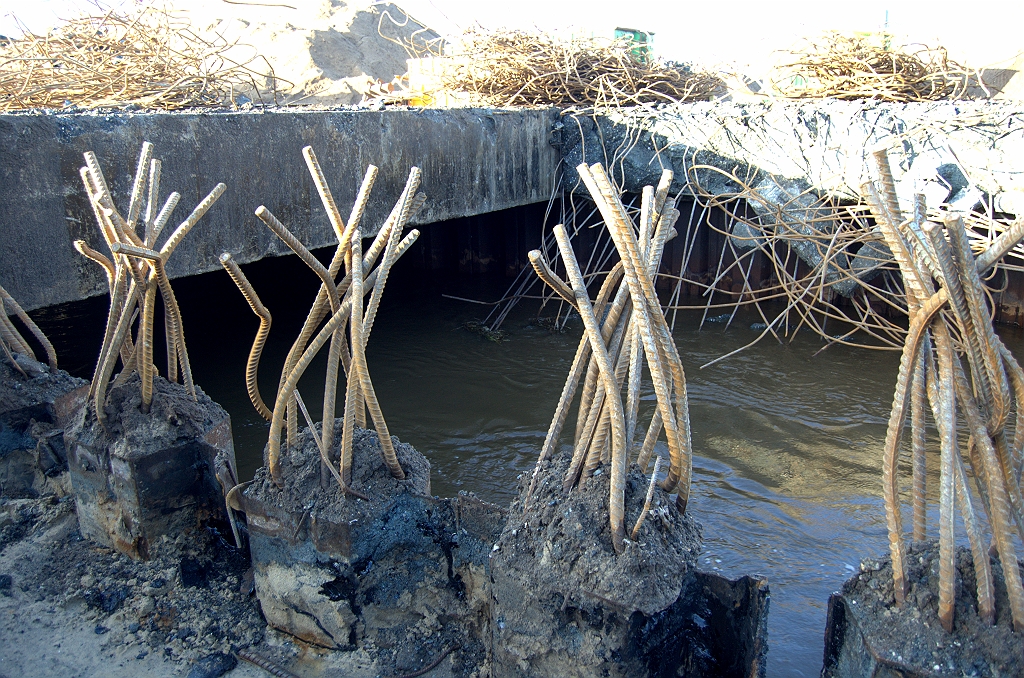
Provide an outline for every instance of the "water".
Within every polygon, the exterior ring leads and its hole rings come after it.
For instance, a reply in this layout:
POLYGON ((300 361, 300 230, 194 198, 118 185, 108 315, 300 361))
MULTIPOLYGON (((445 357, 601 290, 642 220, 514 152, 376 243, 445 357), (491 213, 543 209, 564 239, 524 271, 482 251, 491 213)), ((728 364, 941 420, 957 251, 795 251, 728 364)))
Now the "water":
MULTIPOLYGON (((705 546, 700 565, 732 577, 755 572, 768 576, 771 589, 769 676, 816 676, 820 672, 827 597, 858 569, 861 559, 880 557, 888 549, 880 493, 880 456, 898 363, 898 354, 834 347, 814 357, 822 342, 807 334, 784 346, 768 338, 755 348, 703 370, 699 366, 752 340, 761 331, 749 329, 761 317, 740 314, 727 331, 719 322, 698 330, 699 314, 679 315, 675 335, 687 374, 695 457, 690 512, 704 524, 705 546)), ((508 319, 509 340, 498 345, 462 328, 466 321, 484 317, 489 308, 441 297, 443 293, 479 299, 498 299, 504 291, 505 280, 431 278, 399 268, 390 282, 368 346, 368 362, 380 403, 392 433, 421 450, 431 462, 433 493, 446 497, 465 489, 495 503, 507 503, 513 496, 517 475, 533 467, 582 330, 578 322, 562 335, 532 325, 537 306, 522 305, 508 319)), ((181 303, 196 382, 231 413, 240 475, 247 480, 260 464, 268 427, 249 404, 244 385, 244 364, 258 323, 224 273, 216 273, 174 282, 181 303)), ((275 318, 260 374, 262 394, 270 400, 286 349, 296 332, 319 281, 291 257, 257 263, 245 269, 275 318)), ((88 377, 102 336, 105 298, 47 309, 35 314, 58 348, 63 367, 88 377)), ((324 360, 313 365, 299 386, 312 412, 320 412, 324 360)), ((1021 337, 1011 330, 1003 335, 1020 356, 1021 337)), ((648 383, 644 407, 653 408, 654 394, 648 383)))

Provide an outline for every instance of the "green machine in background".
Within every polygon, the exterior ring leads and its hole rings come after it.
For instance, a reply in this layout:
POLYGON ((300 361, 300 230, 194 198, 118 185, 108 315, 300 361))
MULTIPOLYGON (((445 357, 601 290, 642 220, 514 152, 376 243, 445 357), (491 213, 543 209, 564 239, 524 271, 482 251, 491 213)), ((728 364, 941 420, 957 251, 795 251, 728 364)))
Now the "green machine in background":
POLYGON ((618 41, 619 39, 626 40, 631 46, 631 52, 640 63, 646 63, 652 58, 654 33, 630 28, 617 27, 614 31, 614 36, 618 41))

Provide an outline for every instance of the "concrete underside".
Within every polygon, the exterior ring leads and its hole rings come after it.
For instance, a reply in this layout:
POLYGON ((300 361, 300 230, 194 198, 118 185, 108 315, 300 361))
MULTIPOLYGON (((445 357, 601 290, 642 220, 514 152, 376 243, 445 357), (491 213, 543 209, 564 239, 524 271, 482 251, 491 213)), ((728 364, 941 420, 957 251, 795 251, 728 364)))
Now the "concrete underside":
POLYGON ((167 228, 174 228, 219 181, 227 184, 227 191, 178 248, 167 267, 173 278, 219 269, 218 256, 226 250, 242 263, 287 253, 287 249, 252 213, 264 204, 310 249, 336 242, 301 155, 302 146, 313 145, 342 214, 346 219, 367 164, 381 168, 364 220, 364 234, 377 230, 396 200, 412 165, 422 168, 421 189, 429 199, 414 223, 422 224, 487 213, 548 199, 560 156, 548 143, 555 110, 500 110, 496 109, 404 110, 369 110, 232 112, 162 114, 122 113, 23 114, 0 116, 0 282, 27 310, 107 293, 103 270, 74 251, 73 240, 81 239, 107 253, 79 177, 84 151, 95 151, 120 211, 126 213, 134 169, 143 140, 155 143, 154 156, 162 160, 161 198, 176 190, 183 196, 167 228))

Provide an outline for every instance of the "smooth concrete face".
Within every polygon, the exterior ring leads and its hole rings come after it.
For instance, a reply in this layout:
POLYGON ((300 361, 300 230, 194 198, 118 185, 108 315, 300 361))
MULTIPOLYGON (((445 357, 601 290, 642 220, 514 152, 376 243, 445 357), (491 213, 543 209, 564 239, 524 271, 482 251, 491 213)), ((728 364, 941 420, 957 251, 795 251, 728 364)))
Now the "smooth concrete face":
POLYGON ((556 110, 457 109, 453 110, 369 110, 240 112, 161 114, 123 113, 21 114, 0 116, 0 283, 28 310, 108 292, 102 269, 73 250, 73 240, 83 239, 99 251, 107 253, 79 176, 84 151, 95 151, 120 211, 126 215, 133 174, 143 140, 155 143, 154 156, 162 161, 161 201, 174 190, 183 196, 165 232, 169 233, 219 181, 228 185, 225 193, 176 250, 167 267, 172 278, 219 269, 218 256, 227 250, 240 264, 289 251, 254 215, 255 208, 264 204, 310 249, 337 242, 300 152, 308 144, 314 148, 343 217, 347 218, 367 164, 381 169, 362 224, 364 234, 374 233, 397 200, 412 165, 422 169, 421 190, 429 200, 414 222, 421 224, 486 213, 548 199, 560 154, 547 143, 556 110))

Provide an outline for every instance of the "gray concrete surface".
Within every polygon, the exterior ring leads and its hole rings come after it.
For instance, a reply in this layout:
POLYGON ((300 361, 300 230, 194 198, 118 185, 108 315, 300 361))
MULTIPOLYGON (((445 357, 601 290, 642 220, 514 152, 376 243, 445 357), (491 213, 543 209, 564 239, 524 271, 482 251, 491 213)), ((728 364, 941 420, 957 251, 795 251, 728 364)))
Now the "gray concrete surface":
POLYGON ((557 114, 552 110, 359 110, 351 109, 149 114, 137 113, 57 113, 0 115, 0 283, 28 310, 107 293, 102 270, 73 250, 72 241, 80 238, 106 252, 79 177, 83 151, 95 151, 120 209, 126 213, 132 175, 142 141, 155 143, 154 156, 163 160, 162 197, 175 190, 183 195, 168 228, 178 225, 218 181, 227 184, 227 191, 176 251, 168 266, 172 278, 218 269, 218 255, 228 250, 242 263, 286 253, 286 248, 252 213, 263 203, 309 247, 332 245, 334 237, 301 156, 302 146, 313 145, 342 213, 347 216, 366 165, 375 164, 381 169, 363 225, 376 230, 398 197, 410 167, 419 166, 423 172, 421 188, 429 200, 414 222, 420 224, 485 213, 548 199, 560 154, 548 144, 549 129, 557 114))
POLYGON ((1024 103, 1016 101, 951 101, 903 104, 872 101, 808 100, 767 100, 761 103, 701 102, 648 109, 615 110, 595 119, 587 115, 567 116, 559 122, 553 140, 560 145, 565 161, 565 185, 572 188, 578 180, 574 167, 581 161, 605 163, 628 191, 638 192, 645 185, 656 185, 663 167, 675 170, 675 190, 698 191, 719 195, 741 193, 740 178, 750 187, 763 180, 796 182, 820 195, 857 201, 861 182, 877 177, 870 152, 887 147, 902 204, 909 209, 915 192, 925 192, 930 206, 945 201, 960 209, 969 209, 982 199, 991 200, 995 211, 1024 215, 1024 103))

